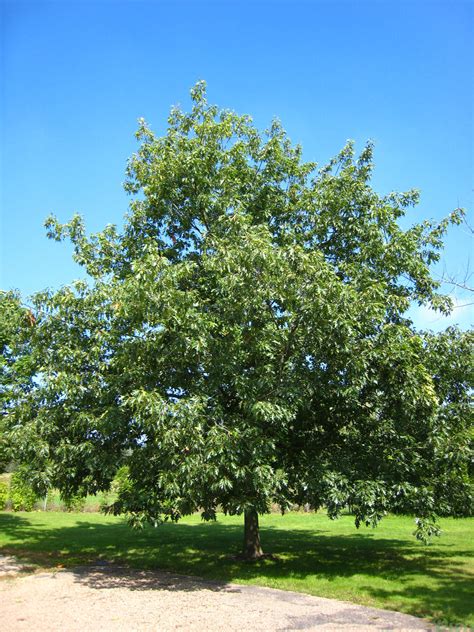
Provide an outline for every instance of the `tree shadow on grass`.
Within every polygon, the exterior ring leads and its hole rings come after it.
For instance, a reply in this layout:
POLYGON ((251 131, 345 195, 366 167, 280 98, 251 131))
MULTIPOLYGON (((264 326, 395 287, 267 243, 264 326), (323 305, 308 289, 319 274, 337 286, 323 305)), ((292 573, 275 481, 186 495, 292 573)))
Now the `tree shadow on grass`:
POLYGON ((279 556, 278 561, 266 560, 256 563, 238 562, 230 556, 239 549, 242 537, 242 526, 222 523, 168 524, 133 532, 124 521, 106 524, 80 519, 73 526, 52 528, 39 524, 34 527, 22 516, 0 513, 0 530, 20 541, 3 548, 2 552, 17 556, 28 563, 71 566, 96 564, 99 559, 120 565, 112 573, 107 567, 75 571, 77 580, 97 589, 112 587, 119 584, 132 590, 165 589, 195 590, 203 584, 190 578, 180 578, 176 574, 212 579, 211 590, 224 590, 226 582, 251 582, 297 590, 317 591, 318 579, 326 584, 346 578, 349 595, 352 581, 357 581, 357 589, 379 604, 394 608, 398 602, 406 613, 422 616, 430 616, 449 623, 465 622, 472 613, 472 594, 473 576, 452 560, 469 554, 462 547, 449 545, 428 547, 402 539, 374 537, 372 532, 337 536, 328 530, 306 529, 291 530, 262 526, 262 537, 267 550, 279 556), (128 570, 131 569, 172 571, 168 578, 128 570), (381 587, 379 579, 389 582, 381 587), (311 586, 305 584, 305 580, 311 580, 311 586))

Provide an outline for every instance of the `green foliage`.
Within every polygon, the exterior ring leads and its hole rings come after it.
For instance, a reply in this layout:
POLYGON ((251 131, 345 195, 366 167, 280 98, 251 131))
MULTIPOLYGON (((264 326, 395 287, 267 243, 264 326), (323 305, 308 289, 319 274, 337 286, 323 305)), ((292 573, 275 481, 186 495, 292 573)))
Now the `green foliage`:
POLYGON ((3 410, 11 399, 11 394, 19 388, 27 388, 31 383, 31 373, 30 358, 28 346, 28 337, 26 333, 35 324, 35 320, 30 310, 22 306, 19 295, 14 292, 0 291, 0 404, 3 410))
POLYGON ((39 378, 37 386, 7 418, 10 437, 21 460, 31 464, 36 487, 56 485, 66 497, 108 490, 120 466, 129 468, 110 511, 128 514, 136 524, 176 520, 199 509, 206 520, 214 518, 218 506, 233 515, 252 508, 265 514, 274 502, 284 510, 294 503, 326 508, 333 518, 348 504, 354 508, 356 524, 375 525, 389 510, 408 511, 419 517, 417 536, 432 534, 435 515, 457 513, 471 504, 467 483, 469 454, 468 378, 463 369, 450 370, 455 353, 449 353, 442 374, 436 375, 433 359, 438 345, 455 345, 455 340, 420 335, 405 315, 413 301, 447 312, 451 301, 436 293, 439 284, 430 275, 430 265, 437 260, 448 223, 461 221, 461 210, 437 225, 426 221, 403 231, 398 221, 418 199, 417 191, 380 196, 370 187, 374 150, 369 143, 357 157, 351 142, 324 169, 303 161, 301 147, 293 146, 278 121, 261 134, 249 118, 208 104, 204 84, 198 83, 192 91, 193 108, 189 114, 173 108, 165 137, 158 138, 142 120, 137 135, 140 145, 128 164, 126 190, 133 196, 122 232, 112 225, 88 238, 80 216, 63 225, 52 217, 46 223, 50 238, 72 240, 75 258, 91 278, 35 297, 38 321, 32 332, 39 378), (455 391, 462 400, 450 405, 455 391))
POLYGON ((14 292, 0 291, 0 470, 1 472, 11 459, 6 433, 5 417, 14 405, 19 406, 24 396, 33 386, 32 378, 34 371, 34 365, 30 341, 30 332, 35 323, 35 319, 30 310, 22 306, 19 295, 14 292))
POLYGON ((4 482, 0 481, 0 510, 4 509, 6 505, 9 495, 9 490, 8 485, 4 482))
POLYGON ((61 499, 64 504, 65 510, 69 512, 81 512, 84 510, 86 503, 86 497, 79 494, 74 494, 67 497, 61 497, 61 499))
POLYGON ((126 497, 127 498, 131 491, 132 487, 129 475, 129 467, 126 464, 118 469, 113 480, 111 481, 110 490, 111 494, 104 494, 100 509, 106 513, 114 513, 115 501, 118 497, 122 503, 126 497), (110 503, 112 497, 114 499, 114 503, 110 503))
POLYGON ((125 465, 118 469, 111 486, 111 491, 118 494, 123 493, 127 488, 130 482, 130 474, 129 467, 125 465))
POLYGON ((450 327, 444 332, 437 334, 427 333, 424 337, 424 362, 430 372, 439 403, 434 430, 430 439, 437 457, 433 474, 434 496, 440 499, 436 507, 436 513, 440 515, 468 516, 474 514, 474 474, 472 452, 474 437, 472 422, 472 415, 474 372, 473 351, 474 347, 474 330, 464 332, 454 327, 450 327))
POLYGON ((15 511, 32 511, 38 498, 28 479, 27 472, 25 469, 20 467, 12 474, 10 484, 10 497, 12 505, 12 509, 15 511))

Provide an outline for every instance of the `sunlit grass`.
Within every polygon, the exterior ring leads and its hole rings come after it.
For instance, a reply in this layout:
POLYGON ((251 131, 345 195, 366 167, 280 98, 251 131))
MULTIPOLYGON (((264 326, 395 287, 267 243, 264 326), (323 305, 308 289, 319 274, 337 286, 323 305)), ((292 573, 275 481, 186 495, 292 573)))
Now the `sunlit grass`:
POLYGON ((242 518, 219 516, 217 523, 203 523, 197 514, 177 523, 134 532, 122 519, 91 513, 74 514, 42 512, 12 514, 4 512, 0 514, 0 551, 46 567, 57 565, 71 566, 103 559, 124 563, 136 568, 159 568, 212 579, 261 585, 296 591, 404 612, 447 624, 474 625, 472 594, 474 578, 472 519, 442 520, 443 535, 427 547, 413 538, 414 522, 408 517, 388 516, 377 529, 355 529, 350 515, 332 522, 323 514, 290 513, 284 516, 273 514, 261 518, 262 541, 265 551, 278 555, 278 561, 266 560, 256 563, 237 562, 232 556, 239 550, 243 535, 242 518))

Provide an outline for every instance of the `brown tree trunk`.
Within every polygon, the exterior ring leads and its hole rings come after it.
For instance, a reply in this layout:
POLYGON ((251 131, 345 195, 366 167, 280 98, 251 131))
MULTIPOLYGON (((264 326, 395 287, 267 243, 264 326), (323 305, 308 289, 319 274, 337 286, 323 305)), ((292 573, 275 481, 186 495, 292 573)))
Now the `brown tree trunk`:
POLYGON ((242 556, 244 559, 255 560, 260 558, 264 555, 261 547, 260 540, 258 513, 254 508, 245 509, 244 520, 245 518, 244 539, 244 543, 242 556))

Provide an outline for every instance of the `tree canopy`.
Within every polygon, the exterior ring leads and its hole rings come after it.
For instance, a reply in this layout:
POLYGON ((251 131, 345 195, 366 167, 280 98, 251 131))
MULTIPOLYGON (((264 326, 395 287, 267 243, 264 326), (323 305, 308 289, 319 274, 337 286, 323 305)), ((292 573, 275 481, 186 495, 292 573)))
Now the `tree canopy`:
POLYGON ((137 135, 139 147, 128 163, 126 189, 133 197, 122 230, 109 224, 102 232, 89 236, 79 215, 64 225, 52 216, 46 223, 50 238, 72 240, 75 256, 90 278, 34 297, 37 322, 31 333, 37 356, 38 385, 24 394, 9 418, 9 437, 28 462, 38 484, 58 486, 66 496, 107 489, 119 466, 127 465, 128 475, 110 512, 129 514, 134 522, 172 520, 198 510, 208 520, 219 510, 245 515, 244 556, 259 557, 258 516, 276 504, 283 510, 300 503, 326 508, 332 518, 350 504, 357 523, 376 524, 388 510, 409 511, 418 517, 418 536, 431 533, 437 513, 458 515, 472 510, 469 476, 469 335, 452 329, 441 339, 417 332, 405 312, 414 301, 448 313, 450 300, 438 294, 429 266, 437 260, 448 223, 461 221, 458 210, 441 223, 423 222, 403 231, 398 220, 419 200, 417 191, 379 196, 370 186, 374 149, 369 142, 357 157, 351 142, 324 168, 303 160, 301 147, 293 145, 278 121, 260 133, 249 118, 208 104, 203 82, 192 89, 192 111, 171 110, 165 135, 157 137, 142 120, 137 135), (28 451, 19 438, 25 434, 36 439, 28 451))
POLYGON ((22 305, 19 294, 12 291, 0 291, 0 472, 10 457, 7 448, 7 433, 4 427, 7 414, 12 411, 12 405, 33 388, 33 379, 36 365, 33 358, 31 346, 29 342, 29 330, 35 325, 35 319, 30 310, 22 305))

